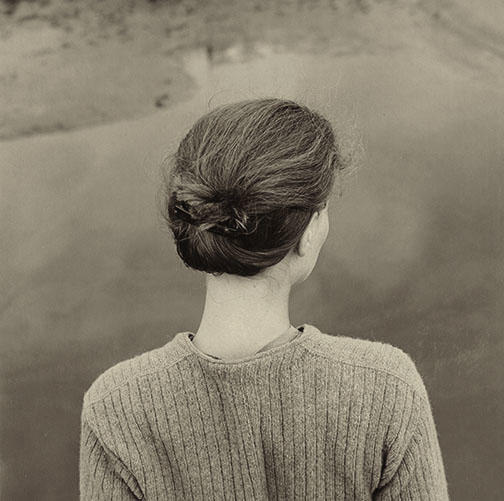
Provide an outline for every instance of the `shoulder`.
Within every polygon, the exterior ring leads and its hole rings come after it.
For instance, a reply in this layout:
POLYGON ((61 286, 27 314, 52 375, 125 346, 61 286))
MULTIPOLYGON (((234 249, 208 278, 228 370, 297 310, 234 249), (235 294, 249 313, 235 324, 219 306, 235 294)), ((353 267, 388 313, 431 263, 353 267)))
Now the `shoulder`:
POLYGON ((92 382, 84 394, 83 401, 83 410, 103 401, 119 390, 123 389, 144 376, 155 373, 159 371, 175 364, 183 358, 184 354, 177 350, 173 340, 161 347, 150 350, 121 361, 110 367, 98 375, 92 382))
POLYGON ((316 335, 311 337, 305 345, 309 350, 338 364, 343 364, 365 368, 388 375, 403 382, 412 389, 421 394, 425 391, 423 380, 413 359, 406 351, 389 343, 354 337, 326 333, 316 329, 316 335))

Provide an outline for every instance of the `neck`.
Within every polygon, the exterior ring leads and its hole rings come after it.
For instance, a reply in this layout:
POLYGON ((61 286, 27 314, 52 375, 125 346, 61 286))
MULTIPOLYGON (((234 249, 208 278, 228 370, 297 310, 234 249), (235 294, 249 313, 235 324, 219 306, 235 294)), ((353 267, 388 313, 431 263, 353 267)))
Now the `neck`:
POLYGON ((207 284, 205 306, 200 325, 194 339, 195 345, 203 351, 218 356, 234 357, 247 355, 255 352, 288 329, 291 325, 289 314, 289 308, 290 284, 283 284, 263 279, 250 279, 226 275, 219 277, 214 277, 210 275, 207 279, 207 284))

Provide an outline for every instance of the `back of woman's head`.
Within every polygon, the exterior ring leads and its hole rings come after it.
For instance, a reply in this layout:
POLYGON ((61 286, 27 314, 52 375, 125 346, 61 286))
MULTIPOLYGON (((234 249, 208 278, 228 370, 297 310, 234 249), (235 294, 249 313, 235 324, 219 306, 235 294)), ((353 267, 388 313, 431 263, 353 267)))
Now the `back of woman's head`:
POLYGON ((291 249, 295 248, 310 221, 312 214, 324 208, 333 186, 336 172, 344 167, 331 124, 317 113, 292 101, 272 98, 243 101, 218 107, 200 118, 181 141, 165 181, 162 213, 174 236, 178 254, 188 267, 216 275, 224 273, 246 276, 252 276, 281 261, 291 249))

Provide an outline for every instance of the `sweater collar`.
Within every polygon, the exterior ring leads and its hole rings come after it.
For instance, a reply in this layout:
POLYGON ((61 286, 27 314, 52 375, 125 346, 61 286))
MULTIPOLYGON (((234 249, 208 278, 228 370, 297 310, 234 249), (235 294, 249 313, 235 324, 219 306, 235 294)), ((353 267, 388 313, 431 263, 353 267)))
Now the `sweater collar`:
POLYGON ((204 360, 215 364, 228 365, 234 365, 249 362, 271 356, 282 354, 313 336, 316 332, 317 328, 309 324, 304 323, 297 327, 292 327, 266 345, 254 354, 231 360, 220 359, 203 352, 196 347, 190 338, 196 335, 190 331, 179 332, 174 339, 186 353, 191 353, 197 356, 200 360, 204 360), (280 337, 291 336, 291 332, 298 330, 298 334, 291 340, 277 345, 280 337))

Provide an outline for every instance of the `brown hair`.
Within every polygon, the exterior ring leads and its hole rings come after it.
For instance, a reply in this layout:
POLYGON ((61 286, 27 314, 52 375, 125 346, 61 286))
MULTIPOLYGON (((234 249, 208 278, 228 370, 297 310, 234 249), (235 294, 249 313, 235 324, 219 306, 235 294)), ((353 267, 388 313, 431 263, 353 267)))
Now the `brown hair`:
POLYGON ((216 275, 224 273, 246 276, 252 276, 281 261, 289 251, 297 245, 313 214, 324 207, 333 187, 336 171, 345 167, 330 123, 319 114, 291 100, 269 98, 243 101, 221 106, 207 113, 196 122, 181 141, 163 185, 162 215, 173 233, 178 254, 188 267, 216 275))

